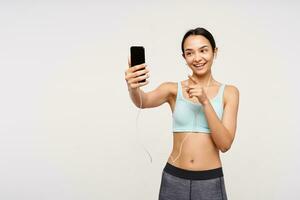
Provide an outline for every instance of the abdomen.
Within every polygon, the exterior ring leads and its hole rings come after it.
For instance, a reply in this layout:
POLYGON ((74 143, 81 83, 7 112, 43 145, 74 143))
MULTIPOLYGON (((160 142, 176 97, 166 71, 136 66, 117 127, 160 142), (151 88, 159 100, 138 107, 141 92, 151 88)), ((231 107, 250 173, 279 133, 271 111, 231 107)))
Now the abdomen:
POLYGON ((192 170, 200 170, 211 169, 221 167, 221 161, 219 155, 219 151, 216 147, 211 138, 210 134, 206 133, 173 133, 173 148, 170 156, 168 162, 180 168, 192 170), (183 143, 181 149, 181 154, 179 155, 180 150, 180 146, 183 140, 183 143))

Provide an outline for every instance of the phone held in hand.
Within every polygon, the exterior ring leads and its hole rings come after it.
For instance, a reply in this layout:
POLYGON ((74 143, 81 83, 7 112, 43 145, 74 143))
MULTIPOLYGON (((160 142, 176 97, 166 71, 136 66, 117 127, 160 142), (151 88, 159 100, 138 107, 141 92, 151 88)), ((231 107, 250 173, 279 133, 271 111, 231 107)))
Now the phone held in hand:
MULTIPOLYGON (((131 46, 130 49, 130 55, 131 65, 130 67, 141 64, 145 63, 145 50, 143 46, 131 46)), ((144 80, 139 81, 139 83, 141 83, 145 82, 145 78, 144 80)), ((138 69, 140 70, 144 70, 144 68, 140 68, 142 69, 138 69)), ((141 76, 145 75, 143 74, 141 75, 139 76, 141 76)))

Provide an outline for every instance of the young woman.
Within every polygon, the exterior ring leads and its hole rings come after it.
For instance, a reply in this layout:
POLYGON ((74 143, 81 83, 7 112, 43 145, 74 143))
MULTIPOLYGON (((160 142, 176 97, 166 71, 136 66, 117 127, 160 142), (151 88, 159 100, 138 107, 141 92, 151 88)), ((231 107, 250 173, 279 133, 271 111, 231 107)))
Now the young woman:
POLYGON ((215 80, 212 75, 212 65, 217 53, 217 48, 213 37, 210 32, 203 28, 197 28, 188 31, 184 36, 181 45, 182 55, 192 72, 186 79, 178 82, 165 82, 161 84, 154 90, 146 93, 139 88, 149 83, 147 79, 145 83, 139 83, 139 81, 149 78, 149 71, 145 64, 137 65, 125 70, 125 78, 132 101, 138 108, 142 102, 142 108, 151 108, 159 106, 166 102, 170 105, 173 118, 173 149, 163 170, 159 194, 159 200, 226 200, 227 198, 221 160, 219 155, 220 151, 224 153, 229 150, 233 142, 236 130, 239 99, 239 91, 235 86, 222 83, 215 80), (144 68, 144 70, 137 70, 144 68))

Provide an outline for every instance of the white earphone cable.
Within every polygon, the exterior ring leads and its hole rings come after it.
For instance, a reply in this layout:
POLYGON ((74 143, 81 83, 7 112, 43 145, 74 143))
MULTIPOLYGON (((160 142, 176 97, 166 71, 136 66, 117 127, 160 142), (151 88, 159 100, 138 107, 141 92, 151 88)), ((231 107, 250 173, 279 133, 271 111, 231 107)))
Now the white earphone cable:
MULTIPOLYGON (((142 108, 142 103, 141 90, 139 90, 140 104, 138 112, 136 119, 136 132, 137 136, 139 136, 138 131, 138 120, 140 113, 140 112, 142 108)), ((141 141, 140 144, 144 149, 148 155, 150 159, 150 163, 152 163, 152 157, 150 153, 145 147, 141 141)))
MULTIPOLYGON (((178 159, 181 154, 181 152, 182 146, 185 140, 189 135, 190 137, 190 134, 186 134, 186 135, 182 141, 180 146, 179 153, 175 159, 174 160, 171 154, 170 157, 173 163, 178 159)), ((194 119, 193 126, 193 130, 195 130, 195 126, 197 122, 197 111, 194 111, 194 119)), ((210 80, 208 80, 206 88, 206 93, 207 95, 208 88, 211 78, 211 73, 209 79, 210 80)), ((182 88, 178 88, 178 90, 180 89, 182 88)))

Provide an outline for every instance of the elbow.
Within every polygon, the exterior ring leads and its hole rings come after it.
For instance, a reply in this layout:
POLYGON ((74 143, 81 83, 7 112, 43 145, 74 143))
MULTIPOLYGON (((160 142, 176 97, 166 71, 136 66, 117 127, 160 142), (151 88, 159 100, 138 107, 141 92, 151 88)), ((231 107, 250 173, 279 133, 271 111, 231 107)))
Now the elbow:
POLYGON ((143 106, 140 105, 136 107, 139 107, 137 108, 143 109, 148 108, 146 106, 142 105, 143 106))
POLYGON ((143 109, 143 106, 136 104, 135 103, 136 108, 141 109, 143 109))
POLYGON ((230 149, 223 149, 225 148, 219 150, 223 153, 224 153, 228 151, 230 149))
POLYGON ((222 153, 224 153, 228 151, 231 147, 232 146, 227 146, 219 148, 222 153))
POLYGON ((135 103, 135 105, 136 107, 141 109, 145 109, 146 107, 142 104, 135 103))
POLYGON ((219 146, 220 151, 223 153, 227 152, 231 147, 233 142, 233 138, 230 138, 228 141, 219 146))

